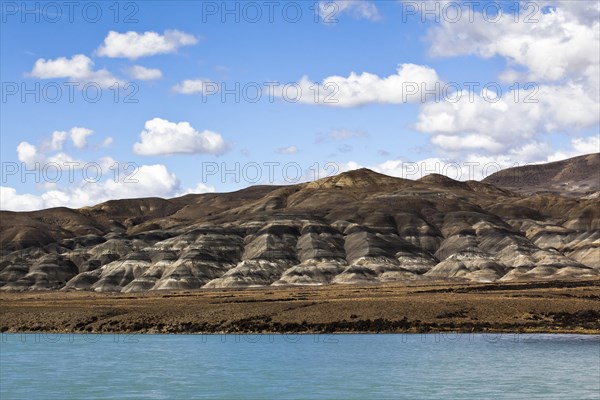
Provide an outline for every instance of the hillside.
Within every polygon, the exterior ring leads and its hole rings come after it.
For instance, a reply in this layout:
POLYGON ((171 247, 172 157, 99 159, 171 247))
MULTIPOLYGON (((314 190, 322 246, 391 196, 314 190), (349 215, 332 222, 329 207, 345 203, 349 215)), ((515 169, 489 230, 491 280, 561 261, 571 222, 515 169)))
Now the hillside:
MULTIPOLYGON (((551 193, 523 194, 507 190, 507 170, 480 182, 460 182, 436 175, 413 181, 385 176, 366 169, 360 169, 310 183, 287 186, 257 186, 233 193, 192 195, 167 200, 155 198, 112 201, 76 210, 59 208, 30 212, 0 212, 0 219, 0 291, 15 291, 37 289, 89 290, 100 292, 137 292, 157 290, 295 285, 366 284, 400 281, 454 280, 484 282, 597 277, 600 271, 600 199, 592 197, 561 196, 551 193)), ((517 170, 534 188, 542 177, 559 176, 591 189, 596 170, 574 170, 576 165, 597 165, 598 155, 553 164, 525 167, 527 171, 517 170)))
POLYGON ((592 195, 600 191, 600 153, 597 153, 540 165, 531 165, 506 169, 491 175, 482 181, 486 183, 527 194, 538 192, 546 192, 565 195, 576 196, 592 195))

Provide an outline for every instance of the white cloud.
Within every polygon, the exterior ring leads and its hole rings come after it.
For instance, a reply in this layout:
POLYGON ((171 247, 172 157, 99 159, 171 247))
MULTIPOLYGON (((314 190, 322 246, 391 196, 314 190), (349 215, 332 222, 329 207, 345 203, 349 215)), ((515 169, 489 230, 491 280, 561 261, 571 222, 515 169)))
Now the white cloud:
POLYGON ((582 138, 577 138, 573 139, 571 143, 574 150, 579 154, 587 154, 600 152, 600 135, 590 136, 592 137, 582 138))
POLYGON ((381 16, 375 2, 367 0, 328 0, 326 1, 319 1, 318 6, 319 14, 322 20, 326 23, 330 23, 337 22, 337 17, 343 14, 348 14, 357 19, 364 19, 372 21, 376 21, 381 19, 381 16))
MULTIPOLYGON (((27 211, 45 208, 64 206, 74 208, 94 205, 108 200, 129 198, 152 197, 168 198, 193 193, 205 193, 216 192, 214 187, 200 182, 194 188, 182 189, 178 178, 162 164, 155 165, 142 165, 134 174, 129 176, 131 182, 117 181, 110 179, 96 183, 84 182, 69 188, 60 188, 55 184, 43 185, 47 190, 40 195, 20 194, 14 188, 0 186, 0 210, 27 211)), ((585 138, 576 138, 571 141, 571 147, 563 151, 558 151, 547 157, 543 156, 529 160, 519 160, 518 156, 535 154, 536 145, 548 150, 548 145, 544 143, 530 143, 513 154, 505 155, 483 156, 474 154, 458 161, 433 157, 413 162, 402 160, 390 160, 367 167, 377 172, 407 179, 417 179, 433 173, 442 174, 461 181, 474 179, 479 180, 501 169, 522 165, 553 161, 599 151, 600 143, 600 136, 597 135, 585 138)), ((337 164, 336 174, 364 167, 354 160, 349 162, 337 164)), ((316 178, 330 176, 331 170, 321 169, 315 177, 315 171, 309 171, 302 181, 308 181, 316 178)), ((99 162, 105 167, 114 164, 114 159, 107 157, 99 162)))
POLYGON ((402 160, 389 160, 371 167, 374 171, 388 175, 402 178, 415 180, 427 175, 434 174, 439 174, 450 175, 451 178, 456 179, 460 178, 464 180, 470 179, 467 174, 463 174, 463 167, 459 165, 459 168, 455 165, 438 158, 433 157, 413 162, 402 160))
POLYGON ((378 164, 367 166, 361 164, 355 161, 351 161, 337 164, 338 169, 337 173, 341 173, 362 168, 366 168, 385 175, 407 179, 415 180, 427 175, 434 173, 442 174, 444 172, 450 172, 450 167, 445 167, 449 164, 438 158, 429 158, 413 162, 402 160, 388 160, 378 164))
POLYGON ((298 148, 295 146, 289 146, 287 147, 279 148, 277 151, 277 153, 282 154, 295 154, 298 152, 298 148))
MULTIPOLYGON (((474 153, 458 158, 448 158, 432 157, 412 162, 407 160, 397 159, 388 160, 378 164, 367 166, 371 170, 391 176, 414 180, 430 174, 438 174, 445 175, 453 179, 462 181, 471 180, 480 180, 500 170, 513 167, 551 162, 588 154, 600 151, 600 134, 590 137, 572 139, 570 146, 566 150, 554 151, 548 143, 538 142, 530 142, 520 147, 512 149, 505 154, 485 155, 474 153)), ((338 173, 365 167, 354 161, 349 162, 338 164, 339 169, 338 173)))
POLYGON ((69 79, 69 81, 75 82, 83 84, 88 83, 95 83, 103 87, 108 87, 116 83, 121 83, 121 81, 113 76, 107 69, 94 70, 94 62, 88 57, 82 54, 77 54, 70 58, 62 57, 47 60, 41 58, 36 61, 30 75, 32 77, 42 79, 69 79))
POLYGON ((20 194, 12 187, 0 187, 0 210, 27 211, 60 206, 76 208, 95 205, 108 200, 132 198, 153 197, 168 198, 193 193, 203 193, 214 192, 216 188, 199 182, 196 187, 188 189, 182 189, 178 178, 162 164, 142 165, 132 174, 128 176, 128 181, 109 179, 97 183, 85 182, 66 188, 58 188, 54 185, 48 185, 49 189, 40 195, 20 194))
MULTIPOLYGON (((116 168, 116 166, 123 167, 120 169, 125 169, 129 170, 124 166, 128 163, 118 163, 118 161, 113 158, 109 156, 103 156, 97 161, 103 171, 108 171, 112 169, 116 168)), ((127 172, 129 171, 125 171, 123 172, 127 172)))
POLYGON ((555 152, 551 154, 547 157, 547 161, 556 161, 581 155, 596 153, 600 152, 600 134, 595 136, 587 137, 575 138, 571 140, 571 148, 566 150, 560 150, 555 152))
POLYGON ((0 186, 0 210, 19 211, 29 211, 44 208, 44 202, 42 198, 38 196, 29 194, 24 194, 18 195, 16 189, 10 187, 0 186))
POLYGON ((526 73, 512 69, 509 68, 500 73, 501 74, 497 77, 499 78, 501 82, 511 84, 511 83, 528 81, 527 80, 527 78, 526 73))
POLYGON ((446 150, 476 149, 483 149, 492 152, 497 151, 503 148, 503 145, 492 138, 474 134, 469 135, 458 136, 442 135, 438 135, 433 137, 431 141, 434 144, 446 150))
MULTIPOLYGON (((82 168, 86 162, 77 159, 63 151, 64 144, 69 137, 74 147, 80 150, 85 149, 88 145, 88 137, 93 134, 92 130, 80 127, 74 127, 67 131, 54 131, 49 139, 43 139, 41 145, 37 146, 26 141, 20 142, 16 149, 18 159, 30 167, 43 168, 46 163, 54 163, 71 168, 82 168)), ((110 145, 114 139, 108 137, 99 146, 104 147, 110 145)))
POLYGON ((86 164, 82 161, 74 158, 68 154, 63 152, 61 152, 48 157, 44 160, 46 164, 47 163, 52 163, 61 167, 65 166, 72 165, 76 168, 81 168, 86 164))
POLYGON ((62 149, 64 141, 67 139, 67 133, 63 131, 57 131, 53 132, 52 137, 50 144, 50 150, 57 151, 62 149))
POLYGON ((308 77, 303 77, 298 83, 301 90, 301 96, 295 96, 294 94, 282 92, 281 96, 285 99, 298 99, 301 103, 316 104, 335 107, 353 107, 376 103, 393 104, 400 104, 410 102, 421 102, 422 98, 421 91, 424 87, 429 90, 435 89, 439 79, 435 70, 426 66, 411 64, 402 64, 397 68, 397 73, 384 78, 366 72, 361 74, 351 73, 348 77, 332 76, 325 78, 320 84, 310 81, 308 77))
POLYGON ((101 147, 107 147, 111 146, 114 142, 114 141, 113 137, 108 137, 104 139, 101 144, 101 147))
MULTIPOLYGON (((63 149, 63 145, 67 138, 70 138, 74 146, 79 149, 83 149, 87 147, 87 138, 94 133, 92 130, 86 128, 78 127, 72 127, 68 132, 64 131, 54 131, 48 144, 41 147, 46 151, 59 151, 63 149)), ((112 138, 106 138, 105 140, 112 140, 112 138)))
POLYGON ((73 127, 70 131, 70 136, 73 143, 76 148, 80 149, 84 149, 87 145, 87 137, 93 134, 93 131, 87 128, 73 127))
POLYGON ((18 145, 16 150, 19 161, 20 161, 28 165, 31 165, 35 163, 40 161, 42 158, 41 154, 38 151, 36 146, 24 141, 18 145))
POLYGON ((31 75, 42 79, 70 77, 81 78, 87 77, 89 75, 93 65, 93 61, 83 54, 73 55, 70 59, 63 56, 53 60, 39 59, 35 62, 31 75))
MULTIPOLYGON (((491 157, 503 160, 513 160, 513 162, 528 163, 547 160, 547 156, 552 152, 552 148, 549 143, 537 140, 532 140, 521 145, 518 145, 508 150, 508 154, 501 154, 491 157)), ((482 157, 481 155, 476 157, 482 157)))
MULTIPOLYGON (((448 160, 435 157, 414 161, 410 161, 398 159, 387 160, 381 163, 366 167, 376 172, 390 176, 406 179, 416 180, 431 174, 439 174, 448 176, 453 179, 463 181, 473 179, 481 179, 481 173, 486 167, 485 163, 475 165, 463 162, 459 163, 448 160)), ((339 164, 339 171, 340 173, 365 167, 355 161, 339 164)))
POLYGON ((120 57, 134 60, 143 57, 176 52, 180 47, 197 44, 198 40, 192 35, 176 30, 166 30, 162 36, 158 32, 149 31, 142 33, 133 31, 129 31, 125 33, 121 33, 114 31, 110 31, 104 40, 103 44, 96 51, 98 55, 114 58, 120 57))
POLYGON ((210 88, 212 90, 218 90, 218 85, 212 81, 207 79, 192 79, 190 80, 185 80, 173 86, 172 90, 179 93, 184 94, 192 94, 203 93, 206 89, 210 88))
POLYGON ((476 163, 475 174, 475 179, 480 180, 502 169, 533 164, 539 164, 562 160, 573 157, 600 152, 600 136, 596 135, 589 137, 573 138, 568 147, 559 150, 553 149, 552 145, 547 142, 531 141, 519 147, 514 148, 503 154, 492 155, 470 154, 460 162, 464 163, 469 162, 476 163))
POLYGON ((215 187, 211 185, 207 185, 203 183, 199 183, 195 186, 197 187, 186 189, 177 193, 176 194, 177 197, 182 196, 189 194, 213 193, 216 191, 215 187))
POLYGON ((465 16, 456 22, 443 21, 429 30, 427 37, 431 44, 430 53, 435 56, 447 57, 473 55, 483 58, 504 57, 508 66, 498 77, 505 82, 523 82, 527 80, 538 82, 538 90, 519 90, 506 93, 496 102, 486 101, 484 92, 470 100, 468 94, 463 91, 459 101, 430 102, 422 105, 415 128, 431 135, 431 141, 444 155, 460 159, 493 159, 505 166, 512 160, 523 162, 543 162, 582 154, 583 146, 590 151, 595 142, 573 140, 570 150, 553 151, 551 145, 543 137, 550 133, 576 134, 587 129, 597 129, 600 119, 600 22, 598 18, 599 2, 548 1, 538 6, 551 5, 551 9, 534 15, 538 22, 526 19, 532 7, 523 10, 515 23, 515 16, 506 12, 498 22, 488 22, 483 12, 473 12, 473 22, 465 16))
POLYGON ((449 101, 433 102, 425 104, 421 107, 415 127, 418 130, 432 135, 431 142, 444 152, 449 153, 462 151, 483 150, 493 154, 498 154, 523 145, 546 133, 557 132, 564 132, 568 133, 596 126, 600 121, 598 97, 582 84, 567 84, 562 86, 540 86, 538 92, 520 90, 517 101, 514 92, 506 93, 498 102, 492 102, 480 95, 473 96, 471 100, 466 91, 462 93, 460 100, 455 102, 449 101), (526 102, 527 97, 538 102, 526 102))
POLYGON ((587 25, 591 25, 598 22, 598 16, 600 12, 600 2, 596 1, 582 1, 561 0, 557 1, 549 1, 550 4, 558 8, 573 17, 579 22, 587 25))
MULTIPOLYGON (((143 165, 138 168, 136 172, 129 176, 126 182, 109 179, 104 184, 100 185, 88 184, 90 190, 96 193, 95 197, 108 200, 108 199, 129 198, 158 196, 159 197, 166 197, 171 196, 179 190, 180 183, 175 175, 167 170, 166 166, 159 164, 154 165, 143 165)), ((98 201, 92 198, 93 203, 98 201)))
POLYGON ((533 16, 538 22, 528 19, 529 9, 523 11, 516 22, 513 16, 507 13, 496 22, 486 21, 485 13, 473 12, 474 21, 464 17, 454 22, 445 21, 428 31, 428 39, 431 43, 430 54, 443 57, 475 54, 486 59, 498 55, 503 57, 512 65, 519 65, 527 68, 526 78, 532 81, 553 81, 566 78, 579 78, 583 76, 596 82, 600 73, 600 55, 597 50, 600 46, 600 27, 598 17, 598 2, 556 2, 549 1, 536 4, 543 7, 545 4, 557 6, 554 10, 546 13, 538 12, 533 16))
POLYGON ((160 69, 156 69, 148 68, 138 65, 134 65, 127 70, 129 76, 134 79, 146 81, 149 80, 154 80, 162 78, 162 73, 160 69))
POLYGON ((48 155, 36 146, 24 141, 19 144, 16 150, 18 159, 29 167, 31 167, 43 169, 47 163, 52 163, 57 164, 61 167, 65 166, 74 165, 72 168, 81 168, 84 164, 83 162, 75 159, 66 153, 62 152, 59 152, 52 155, 48 155))
POLYGON ((220 134, 207 130, 200 132, 196 130, 187 122, 174 123, 160 118, 155 118, 145 123, 145 129, 140 134, 141 141, 134 144, 134 153, 142 155, 162 155, 185 154, 195 154, 199 153, 212 154, 221 154, 228 150, 228 146, 225 142, 220 134))

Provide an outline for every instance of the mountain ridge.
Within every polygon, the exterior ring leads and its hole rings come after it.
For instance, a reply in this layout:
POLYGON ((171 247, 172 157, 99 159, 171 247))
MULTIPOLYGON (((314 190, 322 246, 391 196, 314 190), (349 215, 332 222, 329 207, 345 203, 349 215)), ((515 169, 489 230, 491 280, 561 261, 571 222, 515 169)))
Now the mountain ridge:
MULTIPOLYGON (((461 182, 439 175, 430 175, 415 181, 391 177, 362 168, 313 182, 284 186, 257 186, 230 193, 191 194, 173 199, 156 198, 115 200, 79 209, 59 208, 27 212, 0 212, 0 290, 56 289, 131 292, 154 290, 286 285, 363 284, 409 280, 447 279, 483 282, 598 277, 600 271, 600 199, 577 196, 573 190, 565 196, 545 191, 535 194, 521 193, 488 183, 497 179, 461 182)), ((589 174, 571 174, 571 179, 591 182, 589 174)), ((548 168, 542 165, 538 175, 548 174, 548 168)))
POLYGON ((557 194, 576 196, 585 196, 600 191, 600 152, 567 159, 544 164, 536 164, 510 168, 499 171, 485 178, 482 182, 491 184, 521 193, 530 194, 538 192, 546 192, 557 194))

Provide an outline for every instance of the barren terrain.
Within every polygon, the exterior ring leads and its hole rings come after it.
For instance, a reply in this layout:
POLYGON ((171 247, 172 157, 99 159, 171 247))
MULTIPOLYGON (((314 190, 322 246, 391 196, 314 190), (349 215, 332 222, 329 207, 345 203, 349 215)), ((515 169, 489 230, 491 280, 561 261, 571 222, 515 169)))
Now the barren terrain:
POLYGON ((31 212, 0 212, 0 291, 57 290, 134 293, 150 291, 343 284, 366 285, 381 283, 459 279, 468 282, 495 282, 585 279, 600 276, 600 200, 598 193, 581 195, 541 192, 532 194, 508 190, 509 176, 524 175, 534 191, 537 180, 558 174, 568 187, 597 188, 599 153, 553 164, 535 166, 499 173, 498 186, 476 181, 459 182, 440 175, 430 175, 416 181, 386 176, 366 169, 352 171, 308 183, 286 186, 257 186, 233 193, 190 195, 169 200, 156 198, 117 200, 79 209, 57 208, 31 212))
POLYGON ((555 281, 539 283, 472 284, 437 282, 426 284, 393 284, 370 286, 333 285, 320 287, 231 289, 166 292, 150 292, 139 294, 114 294, 87 292, 49 292, 1 293, 0 331, 8 332, 100 332, 153 333, 344 333, 372 332, 385 333, 414 332, 535 332, 600 334, 600 280, 586 281, 555 281))
POLYGON ((173 199, 139 199, 117 200, 79 209, 58 208, 31 212, 0 212, 0 329, 6 331, 107 332, 378 332, 483 331, 570 332, 598 333, 600 328, 600 153, 549 164, 501 171, 482 182, 459 182, 437 174, 414 181, 386 176, 364 168, 313 182, 286 186, 257 186, 233 193, 190 195, 173 199))

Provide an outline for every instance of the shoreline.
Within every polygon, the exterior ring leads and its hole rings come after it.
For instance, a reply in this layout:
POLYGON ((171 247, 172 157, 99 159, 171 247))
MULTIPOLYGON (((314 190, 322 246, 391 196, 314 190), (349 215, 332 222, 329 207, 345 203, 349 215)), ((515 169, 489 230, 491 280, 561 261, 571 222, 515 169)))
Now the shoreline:
MULTIPOLYGON (((233 333, 229 332, 187 332, 173 333, 129 332, 82 332, 60 331, 22 331, 14 332, 8 331, 0 333, 6 337, 12 335, 16 336, 19 335, 65 335, 98 335, 106 337, 118 335, 135 337, 140 335, 151 336, 196 336, 211 337, 230 336, 241 337, 245 336, 260 337, 283 337, 288 335, 292 335, 304 337, 321 336, 377 335, 406 335, 413 336, 428 335, 432 336, 449 334, 456 335, 472 335, 477 336, 488 335, 510 335, 525 336, 529 335, 558 336, 578 336, 592 338, 597 336, 600 341, 600 331, 579 331, 575 332, 565 331, 534 331, 526 332, 504 331, 491 331, 435 331, 419 333, 420 332, 372 332, 368 331, 362 332, 333 332, 329 333, 317 332, 247 332, 241 333, 237 332, 233 333)), ((494 338, 490 341, 498 340, 494 338)))
POLYGON ((591 337, 598 336, 600 340, 600 330, 586 330, 582 331, 576 330, 558 330, 550 331, 542 330, 522 331, 500 330, 491 329, 487 331, 477 331, 443 330, 422 332, 410 331, 344 331, 328 332, 312 331, 290 332, 281 331, 277 332, 185 332, 119 331, 9 331, 0 332, 0 335, 67 335, 84 335, 88 334, 108 336, 115 335, 126 335, 130 336, 145 335, 192 336, 207 336, 211 337, 224 336, 281 336, 290 335, 311 336, 320 335, 324 336, 337 335, 440 335, 448 334, 465 335, 484 335, 488 334, 499 335, 563 335, 586 336, 591 337))
POLYGON ((326 334, 477 333, 570 334, 600 335, 600 280, 571 280, 492 284, 444 282, 389 284, 370 286, 315 286, 156 292, 134 294, 81 292, 40 292, 0 293, 0 332, 8 333, 201 334, 326 334))

